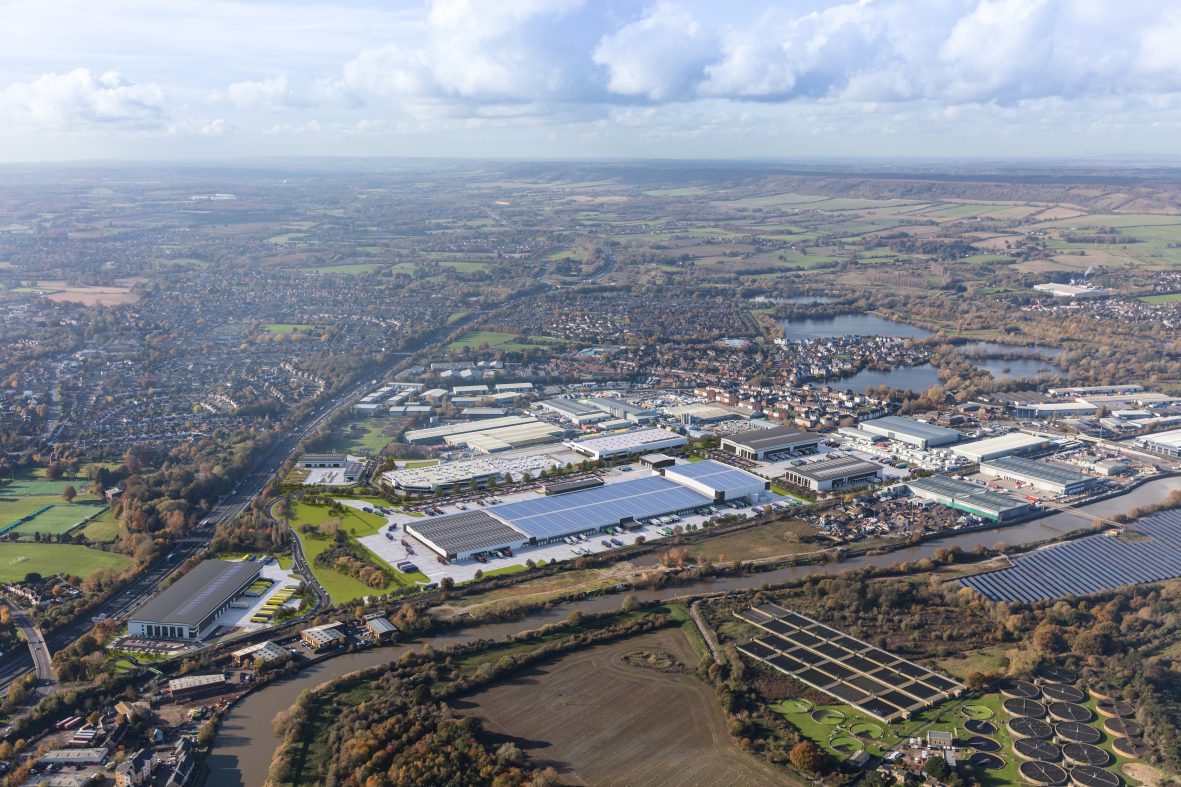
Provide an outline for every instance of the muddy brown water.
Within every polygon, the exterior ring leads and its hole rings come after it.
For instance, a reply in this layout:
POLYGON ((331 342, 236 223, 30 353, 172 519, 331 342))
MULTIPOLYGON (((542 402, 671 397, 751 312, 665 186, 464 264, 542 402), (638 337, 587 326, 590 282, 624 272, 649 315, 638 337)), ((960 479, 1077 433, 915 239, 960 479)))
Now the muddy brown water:
MULTIPOLYGON (((390 661, 409 647, 419 648, 428 642, 437 649, 477 639, 497 639, 561 620, 574 611, 599 612, 618 610, 622 599, 615 594, 580 600, 536 612, 519 620, 445 632, 411 642, 345 655, 311 666, 292 679, 278 682, 247 696, 225 716, 207 763, 211 773, 206 783, 220 787, 259 787, 265 780, 272 753, 280 742, 270 726, 276 715, 293 704, 301 692, 357 670, 390 661)), ((1152 481, 1125 495, 1080 508, 1078 514, 1060 513, 1022 524, 954 535, 883 555, 860 557, 840 563, 789 567, 755 574, 718 578, 652 591, 635 591, 640 601, 665 599, 675 595, 748 589, 818 573, 839 573, 868 566, 888 566, 901 562, 915 561, 931 556, 940 547, 957 546, 968 552, 978 545, 989 547, 1001 540, 1012 546, 1053 538, 1088 525, 1092 516, 1107 518, 1143 506, 1159 502, 1181 486, 1181 476, 1152 481)))

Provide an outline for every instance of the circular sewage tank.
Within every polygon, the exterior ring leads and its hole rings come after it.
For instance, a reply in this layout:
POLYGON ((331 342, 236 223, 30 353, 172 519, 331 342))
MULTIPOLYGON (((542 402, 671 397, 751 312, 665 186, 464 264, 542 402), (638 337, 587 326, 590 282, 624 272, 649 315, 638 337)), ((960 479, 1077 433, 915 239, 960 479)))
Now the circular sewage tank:
POLYGON ((1067 762, 1073 765, 1083 765, 1099 767, 1107 765, 1112 757, 1104 750, 1094 745, 1082 743, 1067 743, 1062 748, 1063 756, 1067 762))
POLYGON ((1070 769, 1070 782, 1078 787, 1119 787, 1121 780, 1118 775, 1102 768, 1091 766, 1077 766, 1070 769))
POLYGON ((998 689, 1004 697, 1016 698, 1035 699, 1040 696, 1040 690, 1036 685, 1031 682, 1022 680, 1011 679, 1000 682, 998 689))
POLYGON ((1017 755, 1022 759, 1046 762, 1056 762, 1062 759, 1062 755, 1059 747, 1043 739, 1029 738, 1022 738, 1014 741, 1013 748, 1017 755))
POLYGON ((1054 786, 1066 784, 1069 775, 1063 767, 1050 763, 1035 761, 1027 761, 1020 764, 1019 773, 1024 780, 1035 785, 1045 785, 1054 786))
POLYGON ((1042 665, 1034 672, 1037 676, 1049 681, 1057 683, 1069 684, 1074 683, 1077 679, 1077 675, 1071 670, 1065 667, 1053 665, 1042 665))
POLYGON ((1051 739, 1054 734, 1054 728, 1049 724, 1036 718, 1020 717, 1007 721, 1006 726, 1015 737, 1027 737, 1043 739, 1051 739))
POLYGON ((1054 729, 1056 737, 1062 742, 1069 743, 1095 744, 1101 740, 1102 734, 1095 728, 1087 724, 1075 722, 1066 722, 1055 725, 1054 729))
POLYGON ((1096 703, 1096 708, 1100 715, 1108 717, 1129 717, 1134 715, 1134 707, 1129 703, 1120 700, 1104 699, 1096 703))
POLYGON ((1013 716, 1039 718, 1046 715, 1046 709, 1041 703, 1031 699, 1019 698, 1004 699, 1003 706, 1006 712, 1013 716))
POLYGON ((981 752, 974 752, 969 756, 968 761, 974 768, 986 770, 999 770, 1004 768, 1006 764, 1004 759, 996 754, 981 752))
POLYGON ((1141 759, 1149 756, 1152 752, 1152 748, 1139 739, 1117 738, 1112 741, 1112 748, 1122 755, 1130 758, 1141 759))
POLYGON ((971 733, 982 735, 991 735, 997 733, 997 726, 991 721, 976 719, 970 719, 964 723, 964 729, 971 733))
POLYGON ((1047 710, 1051 718, 1057 721, 1066 722, 1089 722, 1093 717, 1092 711, 1084 706, 1079 704, 1068 702, 1054 702, 1047 705, 1047 710))
POLYGON ((1144 731, 1144 726, 1133 720, 1121 718, 1109 718, 1104 721, 1104 729, 1108 732, 1117 737, 1136 738, 1140 737, 1144 731))
POLYGON ((1044 696, 1051 701, 1078 703, 1084 702, 1086 698, 1086 694, 1080 689, 1074 686, 1058 683, 1048 683, 1041 686, 1041 690, 1044 696))
POLYGON ((996 753, 1000 751, 1001 747, 997 741, 991 738, 979 735, 976 735, 969 738, 965 743, 966 746, 974 750, 989 753, 996 753))

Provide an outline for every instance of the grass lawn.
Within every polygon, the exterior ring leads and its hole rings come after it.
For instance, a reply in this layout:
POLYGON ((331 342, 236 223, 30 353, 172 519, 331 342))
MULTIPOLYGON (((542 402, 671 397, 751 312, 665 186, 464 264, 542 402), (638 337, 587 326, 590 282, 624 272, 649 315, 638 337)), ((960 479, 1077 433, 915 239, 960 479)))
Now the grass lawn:
POLYGON ((41 477, 32 476, 30 477, 19 477, 11 481, 0 481, 0 497, 8 497, 53 496, 59 499, 64 489, 68 486, 73 486, 78 493, 78 498, 88 497, 94 499, 94 495, 83 495, 83 489, 89 483, 88 479, 82 478, 63 479, 56 481, 51 481, 41 477))
POLYGON ((347 264, 323 266, 311 269, 313 272, 323 274, 340 274, 349 275, 368 274, 378 270, 381 266, 377 264, 363 264, 347 264))
POLYGON ((66 504, 59 502, 36 516, 31 520, 23 523, 7 532, 25 535, 31 535, 35 533, 50 534, 55 535, 71 531, 87 518, 101 512, 104 508, 93 505, 66 504))
POLYGON ((375 455, 394 439, 394 433, 403 419, 397 419, 387 416, 373 416, 354 419, 346 422, 334 433, 321 450, 328 452, 337 452, 349 454, 370 456, 375 455))
POLYGON ((404 574, 394 569, 364 547, 353 537, 375 534, 385 523, 385 518, 345 506, 343 514, 338 517, 329 513, 329 507, 302 503, 293 503, 292 528, 302 545, 309 565, 317 579, 336 604, 371 595, 379 595, 390 592, 398 587, 428 582, 428 578, 422 573, 404 574), (333 546, 333 541, 317 534, 307 534, 300 532, 299 525, 306 524, 317 526, 326 520, 340 518, 342 528, 350 534, 348 543, 377 564, 389 570, 395 579, 379 589, 372 587, 342 573, 315 564, 316 557, 333 546))
POLYGON ((28 572, 36 572, 46 576, 61 573, 85 577, 97 570, 105 568, 124 569, 132 563, 123 555, 100 551, 76 545, 46 544, 23 542, 0 543, 0 582, 20 581, 28 572))
POLYGON ((5 496, 0 489, 0 528, 12 523, 47 505, 53 505, 62 502, 61 498, 53 496, 21 497, 14 498, 5 496))
POLYGON ((687 546, 691 556, 698 559, 708 559, 716 562, 751 559, 810 552, 823 548, 823 544, 802 543, 800 537, 817 533, 814 527, 800 520, 789 520, 761 525, 734 533, 707 539, 702 542, 687 546))
POLYGON ((262 329, 268 332, 278 334, 289 334, 298 331, 305 331, 319 326, 308 324, 274 323, 262 324, 262 329))
POLYGON ((1161 304, 1166 303, 1181 302, 1181 292, 1176 293, 1168 293, 1143 296, 1138 299, 1143 302, 1151 304, 1161 304))
POLYGON ((81 529, 80 534, 93 542, 107 542, 114 541, 118 535, 118 523, 112 510, 109 508, 81 529))
POLYGON ((483 331, 472 331, 464 335, 447 346, 447 350, 462 350, 465 346, 474 349, 486 345, 490 348, 512 351, 530 349, 538 344, 559 344, 561 340, 548 337, 528 337, 537 344, 526 344, 515 341, 517 334, 483 331))

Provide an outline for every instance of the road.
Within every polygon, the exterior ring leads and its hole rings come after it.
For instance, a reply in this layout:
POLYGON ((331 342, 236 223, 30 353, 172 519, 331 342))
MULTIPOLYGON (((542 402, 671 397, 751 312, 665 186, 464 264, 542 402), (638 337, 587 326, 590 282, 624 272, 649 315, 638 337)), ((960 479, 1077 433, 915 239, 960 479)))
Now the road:
POLYGON ((44 685, 51 685, 56 683, 56 676, 53 669, 51 655, 41 631, 31 621, 19 607, 12 605, 10 609, 13 622, 17 625, 28 645, 37 678, 44 685))

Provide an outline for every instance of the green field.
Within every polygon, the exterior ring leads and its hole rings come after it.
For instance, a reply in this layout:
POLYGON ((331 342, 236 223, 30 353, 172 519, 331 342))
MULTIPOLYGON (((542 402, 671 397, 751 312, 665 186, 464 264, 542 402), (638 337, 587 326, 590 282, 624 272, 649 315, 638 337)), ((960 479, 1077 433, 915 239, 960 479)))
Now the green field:
POLYGON ((334 603, 341 603, 370 595, 379 595, 390 592, 398 587, 428 582, 428 578, 423 573, 402 574, 363 547, 355 538, 375 534, 386 523, 384 517, 368 513, 345 506, 345 514, 340 516, 342 528, 349 533, 349 544, 362 551, 370 560, 390 570, 395 579, 382 588, 373 588, 353 578, 331 569, 314 565, 315 557, 334 545, 330 539, 314 534, 306 534, 299 531, 300 524, 317 525, 337 517, 329 513, 329 508, 325 506, 293 503, 292 529, 302 544, 307 561, 316 578, 328 593, 334 603))
POLYGON ((22 535, 31 535, 36 533, 57 535, 71 531, 87 518, 102 511, 103 507, 92 505, 66 504, 59 502, 31 519, 6 532, 22 535))
POLYGON ((319 326, 308 324, 276 323, 266 323, 260 327, 267 332, 278 334, 289 334, 298 331, 302 332, 319 326))
POLYGON ((64 502, 59 496, 15 497, 6 497, 0 493, 0 527, 7 526, 47 505, 53 505, 64 502))
POLYGON ((89 482, 86 478, 76 478, 53 481, 47 480, 42 477, 33 476, 27 477, 23 476, 10 481, 0 481, 0 497, 51 496, 59 497, 67 486, 73 486, 78 493, 79 498, 88 497, 82 493, 89 482))
POLYGON ((322 274, 337 275, 356 275, 373 273, 381 267, 380 265, 371 263, 360 263, 356 264, 347 264, 323 266, 310 269, 313 272, 322 274))
POLYGON ((119 536, 118 523, 112 510, 108 508, 100 515, 84 526, 79 532, 83 536, 93 542, 108 542, 113 541, 119 536))
MULTIPOLYGON (((483 331, 474 331, 465 334, 457 340, 448 345, 447 350, 461 350, 465 347, 476 349, 485 345, 492 349, 499 349, 507 351, 515 351, 531 349, 537 345, 524 344, 516 341, 518 335, 506 333, 483 331)), ((548 337, 528 337, 539 344, 556 344, 562 341, 548 337)))
POLYGON ((130 565, 131 561, 122 555, 100 551, 76 545, 50 544, 23 542, 0 543, 0 582, 21 581, 28 572, 35 572, 45 576, 61 573, 85 577, 97 570, 107 568, 122 570, 130 565))
POLYGON ((1181 293, 1166 293, 1139 297, 1139 300, 1146 303, 1153 304, 1157 304, 1181 302, 1181 293))
POLYGON ((375 416, 371 417, 361 417, 345 422, 318 450, 356 455, 372 456, 377 454, 390 442, 394 439, 394 432, 401 420, 388 416, 375 416), (388 428, 392 434, 385 433, 388 428))

